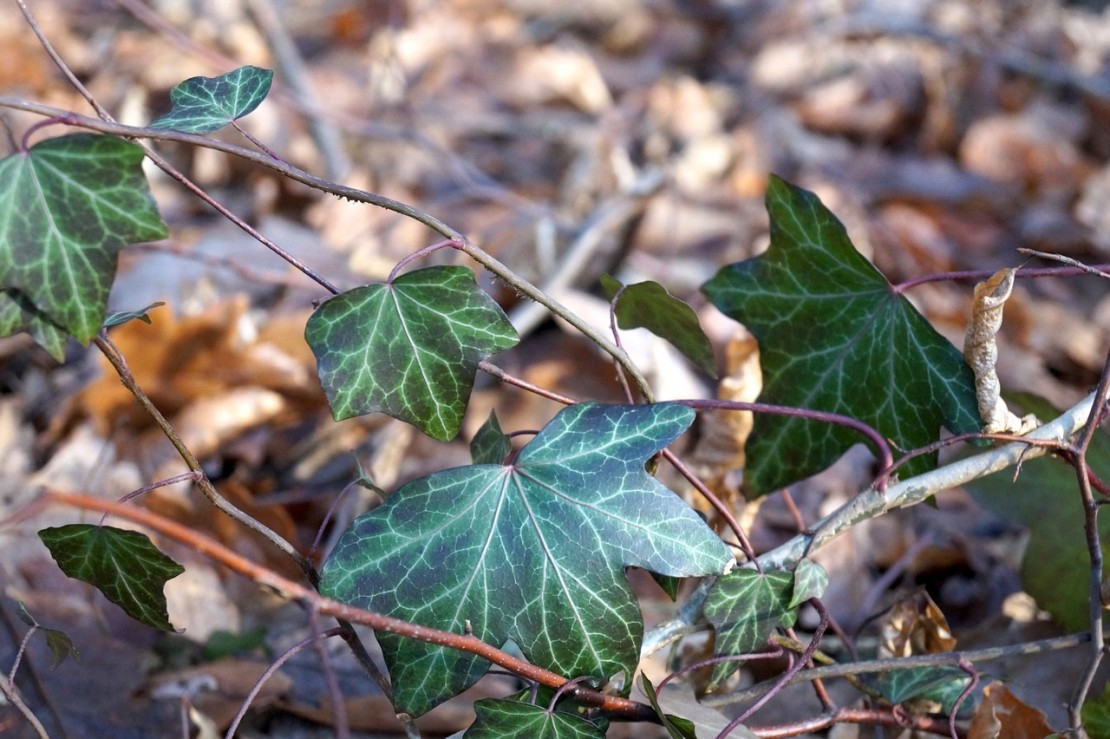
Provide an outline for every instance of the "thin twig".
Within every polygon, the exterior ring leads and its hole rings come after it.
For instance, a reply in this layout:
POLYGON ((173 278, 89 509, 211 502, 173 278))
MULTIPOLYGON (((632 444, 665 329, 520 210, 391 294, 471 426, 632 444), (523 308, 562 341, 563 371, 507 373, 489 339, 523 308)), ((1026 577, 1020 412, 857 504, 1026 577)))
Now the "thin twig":
MULTIPOLYGON (((225 566, 264 587, 272 589, 289 599, 299 601, 325 615, 340 618, 401 636, 474 654, 526 678, 557 689, 567 682, 568 678, 532 664, 469 635, 458 634, 420 625, 351 606, 321 595, 316 591, 287 578, 240 555, 210 537, 151 511, 84 494, 45 490, 41 496, 47 503, 71 506, 85 510, 107 512, 151 529, 216 560, 225 566)), ((570 693, 576 700, 614 713, 628 720, 657 722, 657 718, 651 706, 577 686, 570 693)))
POLYGON ((620 364, 634 381, 642 395, 651 403, 655 398, 646 379, 629 357, 600 331, 504 264, 474 244, 462 234, 434 216, 407 204, 356 188, 345 186, 310 174, 286 162, 275 160, 260 152, 202 136, 172 131, 129 126, 96 119, 6 95, 0 95, 0 106, 58 118, 69 125, 123 137, 180 142, 224 152, 264 166, 290 179, 327 193, 389 210, 424 225, 448 239, 459 240, 462 251, 516 291, 539 304, 572 326, 620 364))
POLYGON ((92 340, 116 371, 123 383, 175 448, 187 466, 196 476, 196 485, 214 506, 248 528, 262 535, 296 562, 312 583, 316 583, 317 575, 310 562, 285 539, 268 527, 242 511, 219 493, 205 474, 199 461, 136 381, 121 353, 108 337, 105 331, 92 340))

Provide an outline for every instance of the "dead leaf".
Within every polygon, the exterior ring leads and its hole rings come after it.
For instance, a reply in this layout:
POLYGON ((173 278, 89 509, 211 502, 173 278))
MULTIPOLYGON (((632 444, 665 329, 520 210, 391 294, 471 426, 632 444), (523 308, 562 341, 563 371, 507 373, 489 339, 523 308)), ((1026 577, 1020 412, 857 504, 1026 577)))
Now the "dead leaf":
POLYGON ((1054 733, 1053 729, 1048 725, 1045 714, 1023 702, 1005 685, 997 681, 991 683, 984 688, 982 701, 976 710, 967 734, 967 739, 1042 739, 1054 733))
POLYGON ((933 654, 951 651, 957 644, 943 613, 925 590, 920 590, 912 596, 893 607, 881 621, 881 635, 880 654, 884 657, 906 657, 914 655, 933 654))

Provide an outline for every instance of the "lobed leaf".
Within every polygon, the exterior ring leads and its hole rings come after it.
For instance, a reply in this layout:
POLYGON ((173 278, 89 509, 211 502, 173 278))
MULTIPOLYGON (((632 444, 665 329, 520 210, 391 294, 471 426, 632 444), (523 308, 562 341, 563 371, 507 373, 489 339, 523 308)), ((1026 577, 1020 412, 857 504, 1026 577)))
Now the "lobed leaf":
POLYGON ((603 739, 607 735, 605 729, 580 716, 560 711, 549 712, 543 707, 519 701, 504 699, 485 699, 474 702, 476 720, 463 735, 467 739, 500 739, 505 738, 534 739, 603 739))
POLYGON ((474 436, 470 444, 471 457, 473 464, 501 464, 511 451, 511 442, 510 437, 503 433, 495 413, 491 411, 489 418, 479 429, 474 436))
MULTIPOLYGON (((746 568, 737 570, 717 580, 705 603, 704 614, 713 626, 716 634, 714 655, 739 655, 758 651, 767 647, 770 635, 776 628, 793 626, 797 616, 797 607, 791 604, 794 597, 795 583, 794 573, 783 571, 760 572, 746 568)), ((739 667, 739 662, 726 662, 714 666, 708 689, 713 690, 739 667)))
POLYGON ((168 235, 148 189, 141 168, 143 148, 122 139, 108 136, 79 134, 50 139, 0 160, 0 266, 0 330, 28 330, 57 358, 63 354, 62 330, 87 343, 100 329, 105 315, 108 295, 116 270, 117 253, 127 244, 164 238, 168 235))
POLYGON ((472 271, 463 267, 433 267, 406 273, 389 284, 377 284, 357 288, 325 301, 309 320, 304 334, 317 360, 319 377, 336 420, 378 411, 411 424, 437 440, 447 441, 457 436, 479 361, 518 344, 519 336, 495 302, 477 287, 472 271))
POLYGON ((44 529, 37 533, 65 575, 93 585, 110 601, 121 607, 132 618, 158 629, 175 631, 169 619, 163 590, 166 582, 184 572, 184 568, 158 550, 146 535, 134 531, 84 524, 71 525, 44 529))
MULTIPOLYGON (((771 244, 766 254, 725 267, 702 288, 711 301, 726 314, 748 327, 759 343, 764 382, 761 402, 837 413, 867 422, 902 449, 913 449, 935 441, 942 425, 954 433, 979 431, 973 376, 958 349, 940 335, 852 245, 843 226, 813 194, 772 176, 765 198, 771 222, 771 244)), ((785 416, 757 415, 747 446, 746 486, 753 495, 765 494, 824 469, 862 437, 850 428, 785 416)), ((900 469, 907 478, 936 467, 936 453, 915 457, 900 469)))
POLYGON ((187 133, 203 134, 215 131, 246 115, 255 110, 268 94, 274 75, 273 71, 253 66, 245 66, 213 78, 199 76, 190 78, 174 87, 170 92, 171 110, 151 123, 150 128, 172 130, 187 133))
MULTIPOLYGON (((571 676, 595 676, 600 682, 620 671, 633 675, 642 639, 642 617, 623 570, 630 565, 677 577, 721 573, 734 561, 729 550, 688 505, 644 471, 645 460, 676 439, 693 421, 691 409, 671 404, 628 406, 581 404, 563 410, 507 465, 480 464, 443 471, 403 486, 382 505, 358 519, 340 539, 321 573, 321 592, 342 601, 416 623, 458 633, 467 632, 498 646, 511 639, 532 663, 571 676)), ((394 682, 397 709, 417 716, 475 683, 489 666, 481 657, 383 633, 377 636, 394 682)))

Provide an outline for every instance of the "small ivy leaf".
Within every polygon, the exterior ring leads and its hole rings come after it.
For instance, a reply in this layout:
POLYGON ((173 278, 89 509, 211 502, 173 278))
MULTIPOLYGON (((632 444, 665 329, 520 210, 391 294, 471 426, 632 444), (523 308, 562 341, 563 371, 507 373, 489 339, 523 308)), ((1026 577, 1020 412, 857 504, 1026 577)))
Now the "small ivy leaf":
POLYGON ((820 597, 828 585, 828 574, 822 566, 808 559, 802 559, 798 564, 794 572, 794 588, 788 607, 793 609, 813 598, 820 597))
MULTIPOLYGON (((935 440, 942 425, 954 433, 977 432, 979 427, 973 376, 959 350, 937 332, 852 245, 842 224, 813 194, 772 176, 765 198, 771 223, 771 244, 766 254, 723 268, 702 290, 721 311, 748 327, 759 343, 764 386, 760 401, 842 414, 869 423, 901 449, 915 449, 935 440)), ((746 488, 759 496, 821 471, 862 438, 849 428, 792 417, 758 414, 747 447, 746 488)), ((937 453, 915 457, 900 469, 906 479, 935 467, 937 453)))
MULTIPOLYGON (((475 465, 443 471, 403 486, 343 534, 321 572, 321 592, 342 602, 458 634, 468 630, 476 637, 498 646, 511 638, 530 662, 564 674, 605 679, 621 671, 632 674, 638 661, 643 626, 640 609, 623 570, 629 565, 679 577, 722 573, 734 562, 730 550, 680 498, 644 471, 645 460, 683 434, 695 416, 689 408, 674 404, 616 406, 583 403, 562 410, 508 465, 475 465)), ((395 707, 418 716, 478 681, 489 663, 474 655, 383 633, 377 635, 395 687, 395 707)))
POLYGON ((489 418, 479 429, 470 443, 471 456, 473 464, 499 464, 503 462, 511 451, 511 442, 510 437, 503 433, 495 413, 491 411, 489 418))
POLYGON ((43 529, 37 533, 63 572, 68 576, 93 585, 110 601, 119 606, 134 619, 161 630, 175 631, 169 620, 163 589, 167 581, 183 573, 184 568, 158 550, 146 535, 134 531, 84 524, 71 525, 43 529))
POLYGON ((711 343, 701 327, 697 315, 689 305, 673 296, 661 285, 653 281, 646 281, 624 286, 616 279, 608 275, 601 275, 600 282, 610 301, 619 293, 615 310, 618 326, 622 329, 644 328, 672 344, 698 367, 712 377, 717 378, 717 371, 711 343))
POLYGON ((213 78, 199 76, 188 79, 174 87, 170 92, 171 110, 150 124, 150 128, 172 130, 186 133, 203 134, 213 132, 254 111, 267 95, 270 89, 273 77, 273 71, 253 66, 245 66, 213 78))
MULTIPOLYGON (((777 571, 760 573, 756 570, 744 568, 736 570, 717 580, 706 601, 703 613, 713 626, 716 634, 715 656, 736 655, 757 651, 766 647, 770 635, 776 628, 793 626, 797 616, 797 608, 791 605, 795 588, 795 578, 793 572, 777 571)), ((739 667, 739 662, 727 662, 714 666, 708 689, 713 690, 739 667)))
MULTIPOLYGON (((958 698, 971 680, 970 675, 957 667, 943 666, 895 670, 878 674, 868 681, 885 698, 893 704, 914 703, 935 703, 940 705, 940 711, 947 714, 951 712, 958 698)), ((974 701, 968 700, 961 705, 961 712, 974 708, 974 701)), ((924 708, 923 712, 935 710, 930 706, 924 708)))
POLYGON ((25 331, 58 362, 64 362, 68 332, 54 323, 46 314, 41 311, 18 290, 6 289, 0 291, 0 336, 8 336, 25 331))
POLYGON ((11 292, 16 291, 50 323, 86 344, 100 329, 106 312, 107 298, 116 270, 117 253, 128 244, 165 238, 168 234, 148 189, 141 167, 143 148, 122 139, 108 136, 77 134, 43 141, 27 151, 14 153, 0 161, 0 288, 8 291, 0 309, 4 327, 20 322, 57 357, 57 336, 11 292), (19 319, 11 303, 13 298, 18 307, 19 319))
POLYGON ((69 636, 62 631, 56 629, 44 627, 38 623, 20 600, 17 604, 17 614, 21 621, 33 628, 37 628, 43 635, 51 652, 52 658, 52 668, 56 668, 71 654, 76 661, 80 661, 80 655, 69 636))
POLYGON ((640 687, 671 739, 697 739, 694 723, 690 720, 666 714, 660 705, 655 689, 648 677, 641 673, 641 682, 640 687))
POLYGON ((557 710, 549 713, 545 707, 508 699, 482 699, 474 703, 476 719, 463 735, 467 739, 495 739, 508 738, 531 739, 604 739, 606 733, 605 729, 582 717, 557 710))
POLYGON ((133 311, 115 312, 107 316, 104 322, 104 328, 110 328, 134 320, 138 320, 150 325, 152 322, 148 314, 152 310, 166 304, 163 302, 159 301, 151 304, 145 308, 137 311, 133 311))
POLYGON ((437 440, 448 441, 457 436, 479 361, 518 344, 519 336, 497 304, 476 285, 473 272, 463 267, 432 267, 405 274, 388 284, 374 284, 349 291, 325 301, 309 320, 304 334, 317 360, 319 377, 336 420, 378 411, 411 424, 437 440))

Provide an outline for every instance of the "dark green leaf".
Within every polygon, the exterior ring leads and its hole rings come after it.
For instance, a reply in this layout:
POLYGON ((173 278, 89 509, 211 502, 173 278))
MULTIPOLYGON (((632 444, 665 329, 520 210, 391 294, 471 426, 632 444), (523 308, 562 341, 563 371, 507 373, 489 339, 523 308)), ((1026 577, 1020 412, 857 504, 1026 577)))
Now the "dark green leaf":
MULTIPOLYGON (((623 670, 631 676, 638 661, 643 626, 639 607, 623 571, 627 565, 676 576, 697 576, 722 572, 733 559, 729 550, 681 499, 645 473, 644 461, 679 436, 692 423, 693 411, 675 404, 614 406, 581 404, 562 410, 516 457, 511 465, 477 465, 444 471, 403 486, 379 507, 359 518, 338 542, 321 575, 321 591, 338 600, 417 623, 461 634, 469 628, 476 637, 498 646, 511 638, 531 662, 567 675, 592 675, 602 680, 623 670)), ((478 681, 489 663, 473 655, 381 633, 378 637, 395 685, 397 708, 416 716, 478 681)))
MULTIPOLYGON (((896 670, 878 674, 871 681, 876 689, 893 705, 910 701, 928 701, 941 704, 942 713, 951 713, 956 701, 971 679, 967 673, 956 667, 945 666, 896 670)), ((961 709, 972 707, 974 703, 966 700, 961 709)))
POLYGON ((51 652, 52 658, 52 668, 56 668, 68 656, 72 655, 76 661, 80 661, 80 655, 69 636, 62 631, 45 627, 39 624, 28 611, 23 603, 19 602, 17 606, 18 617, 29 626, 36 628, 42 633, 51 652))
POLYGON ((169 621, 163 589, 166 582, 184 572, 184 568, 158 550, 146 535, 137 532, 85 524, 72 525, 43 529, 38 534, 65 575, 93 585, 109 600, 119 606, 133 618, 152 627, 168 631, 175 630, 169 621))
POLYGON ((145 153, 139 146, 115 137, 80 134, 51 139, 0 160, 0 288, 6 291, 6 299, 0 305, 0 321, 6 329, 14 325, 32 331, 56 357, 58 345, 56 328, 67 331, 86 344, 100 329, 105 315, 108 293, 115 275, 118 252, 127 244, 163 238, 168 234, 148 190, 140 165, 145 153), (22 304, 13 290, 27 300, 22 304))
POLYGON ((788 607, 796 608, 812 598, 816 598, 821 596, 828 584, 828 574, 819 564, 808 559, 802 559, 798 564, 794 573, 794 589, 788 607))
POLYGON ((319 377, 336 419, 380 411, 411 424, 436 439, 447 441, 456 436, 467 404, 479 360, 514 346, 520 339, 497 304, 476 286, 473 273, 464 267, 430 267, 403 275, 390 284, 377 284, 357 288, 326 301, 310 318, 304 334, 316 357, 319 377))
POLYGON ((489 418, 479 429, 470 443, 471 458, 474 464, 499 464, 503 462, 511 450, 511 442, 509 437, 503 433, 495 413, 491 411, 489 418))
POLYGON ((188 79, 174 87, 170 93, 172 106, 170 111, 150 124, 150 128, 173 130, 188 133, 202 134, 215 131, 248 114, 257 108, 269 92, 273 77, 273 71, 253 66, 245 66, 214 78, 199 76, 188 79))
MULTIPOLYGON (((793 572, 774 571, 761 574, 755 570, 746 568, 737 570, 717 580, 706 601, 704 613, 716 632, 715 655, 738 655, 760 651, 767 647, 770 635, 776 628, 792 626, 797 616, 797 608, 790 605, 794 593, 795 581, 793 572)), ((714 689, 740 666, 738 662, 727 662, 715 666, 708 689, 714 689)))
MULTIPOLYGON (((772 176, 766 198, 771 221, 771 244, 766 254, 723 268, 702 290, 718 308, 747 327, 758 340, 764 381, 761 402, 839 413, 869 423, 902 449, 913 449, 935 441, 942 425, 956 433, 979 431, 973 376, 958 350, 942 337, 852 245, 844 228, 813 194, 772 176)), ((754 494, 764 494, 822 470, 862 437, 846 427, 790 417, 758 414, 747 448, 746 486, 754 494)), ((918 456, 900 469, 905 478, 935 467, 937 454, 918 456)))
POLYGON ((654 687, 646 675, 641 673, 641 688, 671 739, 697 739, 694 723, 686 719, 666 714, 661 707, 654 687))
POLYGON ((622 287, 619 281, 607 275, 602 275, 600 283, 611 301, 619 293, 615 310, 618 326, 622 329, 644 328, 672 344, 697 366, 712 377, 718 377, 711 343, 701 327, 697 315, 689 305, 673 296, 660 284, 652 281, 646 281, 622 287))
MULTIPOLYGON (((1084 514, 1074 469, 1063 461, 1053 458, 1039 458, 1022 463, 1017 481, 1013 480, 1013 470, 1007 470, 970 482, 966 486, 978 503, 997 515, 1024 525, 1029 531, 1029 539, 1023 557, 1021 573, 1023 589, 1064 628, 1072 631, 1088 629, 1089 576, 1090 564, 1084 531, 1084 514)), ((1088 464, 1104 481, 1110 473, 1110 435, 1102 430, 1095 433, 1087 455, 1088 464)), ((1059 413, 1042 401, 1025 396, 1007 396, 1011 401, 1016 398, 1025 412, 1032 412, 1043 418, 1052 418, 1059 413)), ((1110 555, 1110 516, 1099 516, 1099 528, 1104 556, 1110 555)))
POLYGON ((1090 737, 1110 737, 1110 686, 1109 684, 1098 698, 1089 698, 1084 703, 1081 710, 1081 716, 1084 727, 1090 737))
POLYGON ((207 640, 202 649, 202 655, 205 661, 214 661, 227 657, 249 653, 259 650, 266 654, 270 653, 266 643, 267 631, 266 626, 259 626, 247 631, 238 633, 221 630, 214 631, 207 640))
POLYGON ((148 313, 154 309, 166 304, 163 302, 159 301, 149 305, 144 309, 137 311, 114 312, 105 318, 104 328, 110 328, 134 320, 138 320, 150 325, 152 322, 148 313))
POLYGON ((54 323, 48 316, 37 308, 18 290, 6 289, 0 291, 0 336, 7 336, 25 331, 54 358, 59 362, 64 361, 68 332, 54 323))
POLYGON ((581 717, 556 710, 550 713, 543 707, 517 701, 501 699, 484 699, 473 703, 477 719, 463 735, 468 739, 500 739, 504 738, 535 739, 604 739, 606 733, 604 729, 581 717))

